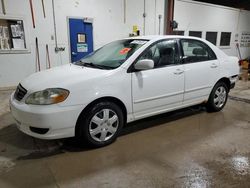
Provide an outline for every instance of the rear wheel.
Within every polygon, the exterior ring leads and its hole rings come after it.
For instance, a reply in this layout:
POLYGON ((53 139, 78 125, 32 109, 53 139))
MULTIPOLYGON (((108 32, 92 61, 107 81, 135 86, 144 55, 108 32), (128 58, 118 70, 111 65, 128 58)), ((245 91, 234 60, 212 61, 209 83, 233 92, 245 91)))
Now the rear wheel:
POLYGON ((101 102, 96 104, 89 108, 88 112, 87 112, 81 116, 79 124, 80 128, 80 137, 81 141, 93 147, 101 147, 110 144, 115 141, 124 123, 124 119, 122 111, 119 106, 114 103, 110 102, 106 101, 108 102, 101 102))
POLYGON ((218 82, 214 87, 209 97, 208 103, 207 104, 207 108, 208 110, 213 112, 217 112, 223 109, 227 101, 228 95, 229 90, 227 86, 224 82, 218 82))

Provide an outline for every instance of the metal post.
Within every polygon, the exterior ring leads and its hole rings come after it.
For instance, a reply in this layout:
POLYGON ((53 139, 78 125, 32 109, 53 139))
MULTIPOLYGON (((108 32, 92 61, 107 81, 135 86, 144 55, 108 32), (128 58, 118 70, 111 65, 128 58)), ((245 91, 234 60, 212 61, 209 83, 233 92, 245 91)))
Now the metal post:
POLYGON ((4 0, 1 0, 2 7, 2 11, 5 16, 6 13, 5 4, 4 0))
POLYGON ((145 29, 146 15, 146 0, 144 0, 144 6, 143 19, 143 35, 145 35, 145 29))
POLYGON ((52 0, 53 15, 54 28, 55 42, 55 52, 58 52, 59 51, 58 48, 57 34, 56 27, 55 10, 54 1, 55 0, 52 0))
POLYGON ((174 0, 168 0, 167 8, 166 12, 167 10, 167 14, 164 15, 168 16, 166 18, 166 25, 167 23, 166 30, 166 34, 168 34, 168 35, 173 33, 173 29, 170 25, 171 21, 173 21, 174 11, 174 0))

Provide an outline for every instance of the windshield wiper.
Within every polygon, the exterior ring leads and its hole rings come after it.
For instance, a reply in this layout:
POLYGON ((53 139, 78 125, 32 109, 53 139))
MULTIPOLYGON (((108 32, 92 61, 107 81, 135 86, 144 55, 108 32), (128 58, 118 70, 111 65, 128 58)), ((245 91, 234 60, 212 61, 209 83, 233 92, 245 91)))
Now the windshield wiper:
POLYGON ((96 68, 103 69, 113 69, 113 67, 110 67, 108 66, 95 64, 91 62, 90 63, 86 62, 80 61, 82 64, 81 65, 83 66, 96 68))

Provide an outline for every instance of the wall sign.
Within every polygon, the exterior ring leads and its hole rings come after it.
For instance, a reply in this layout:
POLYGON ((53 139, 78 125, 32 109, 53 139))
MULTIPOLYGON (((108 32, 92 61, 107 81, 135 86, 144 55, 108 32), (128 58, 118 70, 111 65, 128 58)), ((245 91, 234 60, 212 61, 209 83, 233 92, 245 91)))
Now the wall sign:
POLYGON ((242 32, 241 37, 240 43, 240 47, 250 47, 250 32, 242 32))
POLYGON ((77 52, 88 52, 88 44, 84 43, 85 44, 81 43, 78 43, 77 46, 77 52))
POLYGON ((77 37, 78 37, 78 43, 86 43, 86 35, 81 33, 79 33, 77 37))
POLYGON ((92 18, 87 17, 83 18, 83 21, 86 23, 93 23, 93 18, 92 18))

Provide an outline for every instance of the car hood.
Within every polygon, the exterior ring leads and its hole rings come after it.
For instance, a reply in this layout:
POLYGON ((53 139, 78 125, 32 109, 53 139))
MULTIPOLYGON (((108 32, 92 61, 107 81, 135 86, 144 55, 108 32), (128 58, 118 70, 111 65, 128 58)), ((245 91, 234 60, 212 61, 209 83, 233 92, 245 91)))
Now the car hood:
POLYGON ((37 91, 49 88, 61 88, 70 89, 71 86, 75 84, 84 82, 88 80, 91 80, 98 77, 102 77, 106 74, 108 74, 112 71, 87 67, 80 66, 72 64, 68 64, 61 66, 57 67, 47 70, 32 74, 24 80, 21 83, 23 87, 30 91, 37 91))

